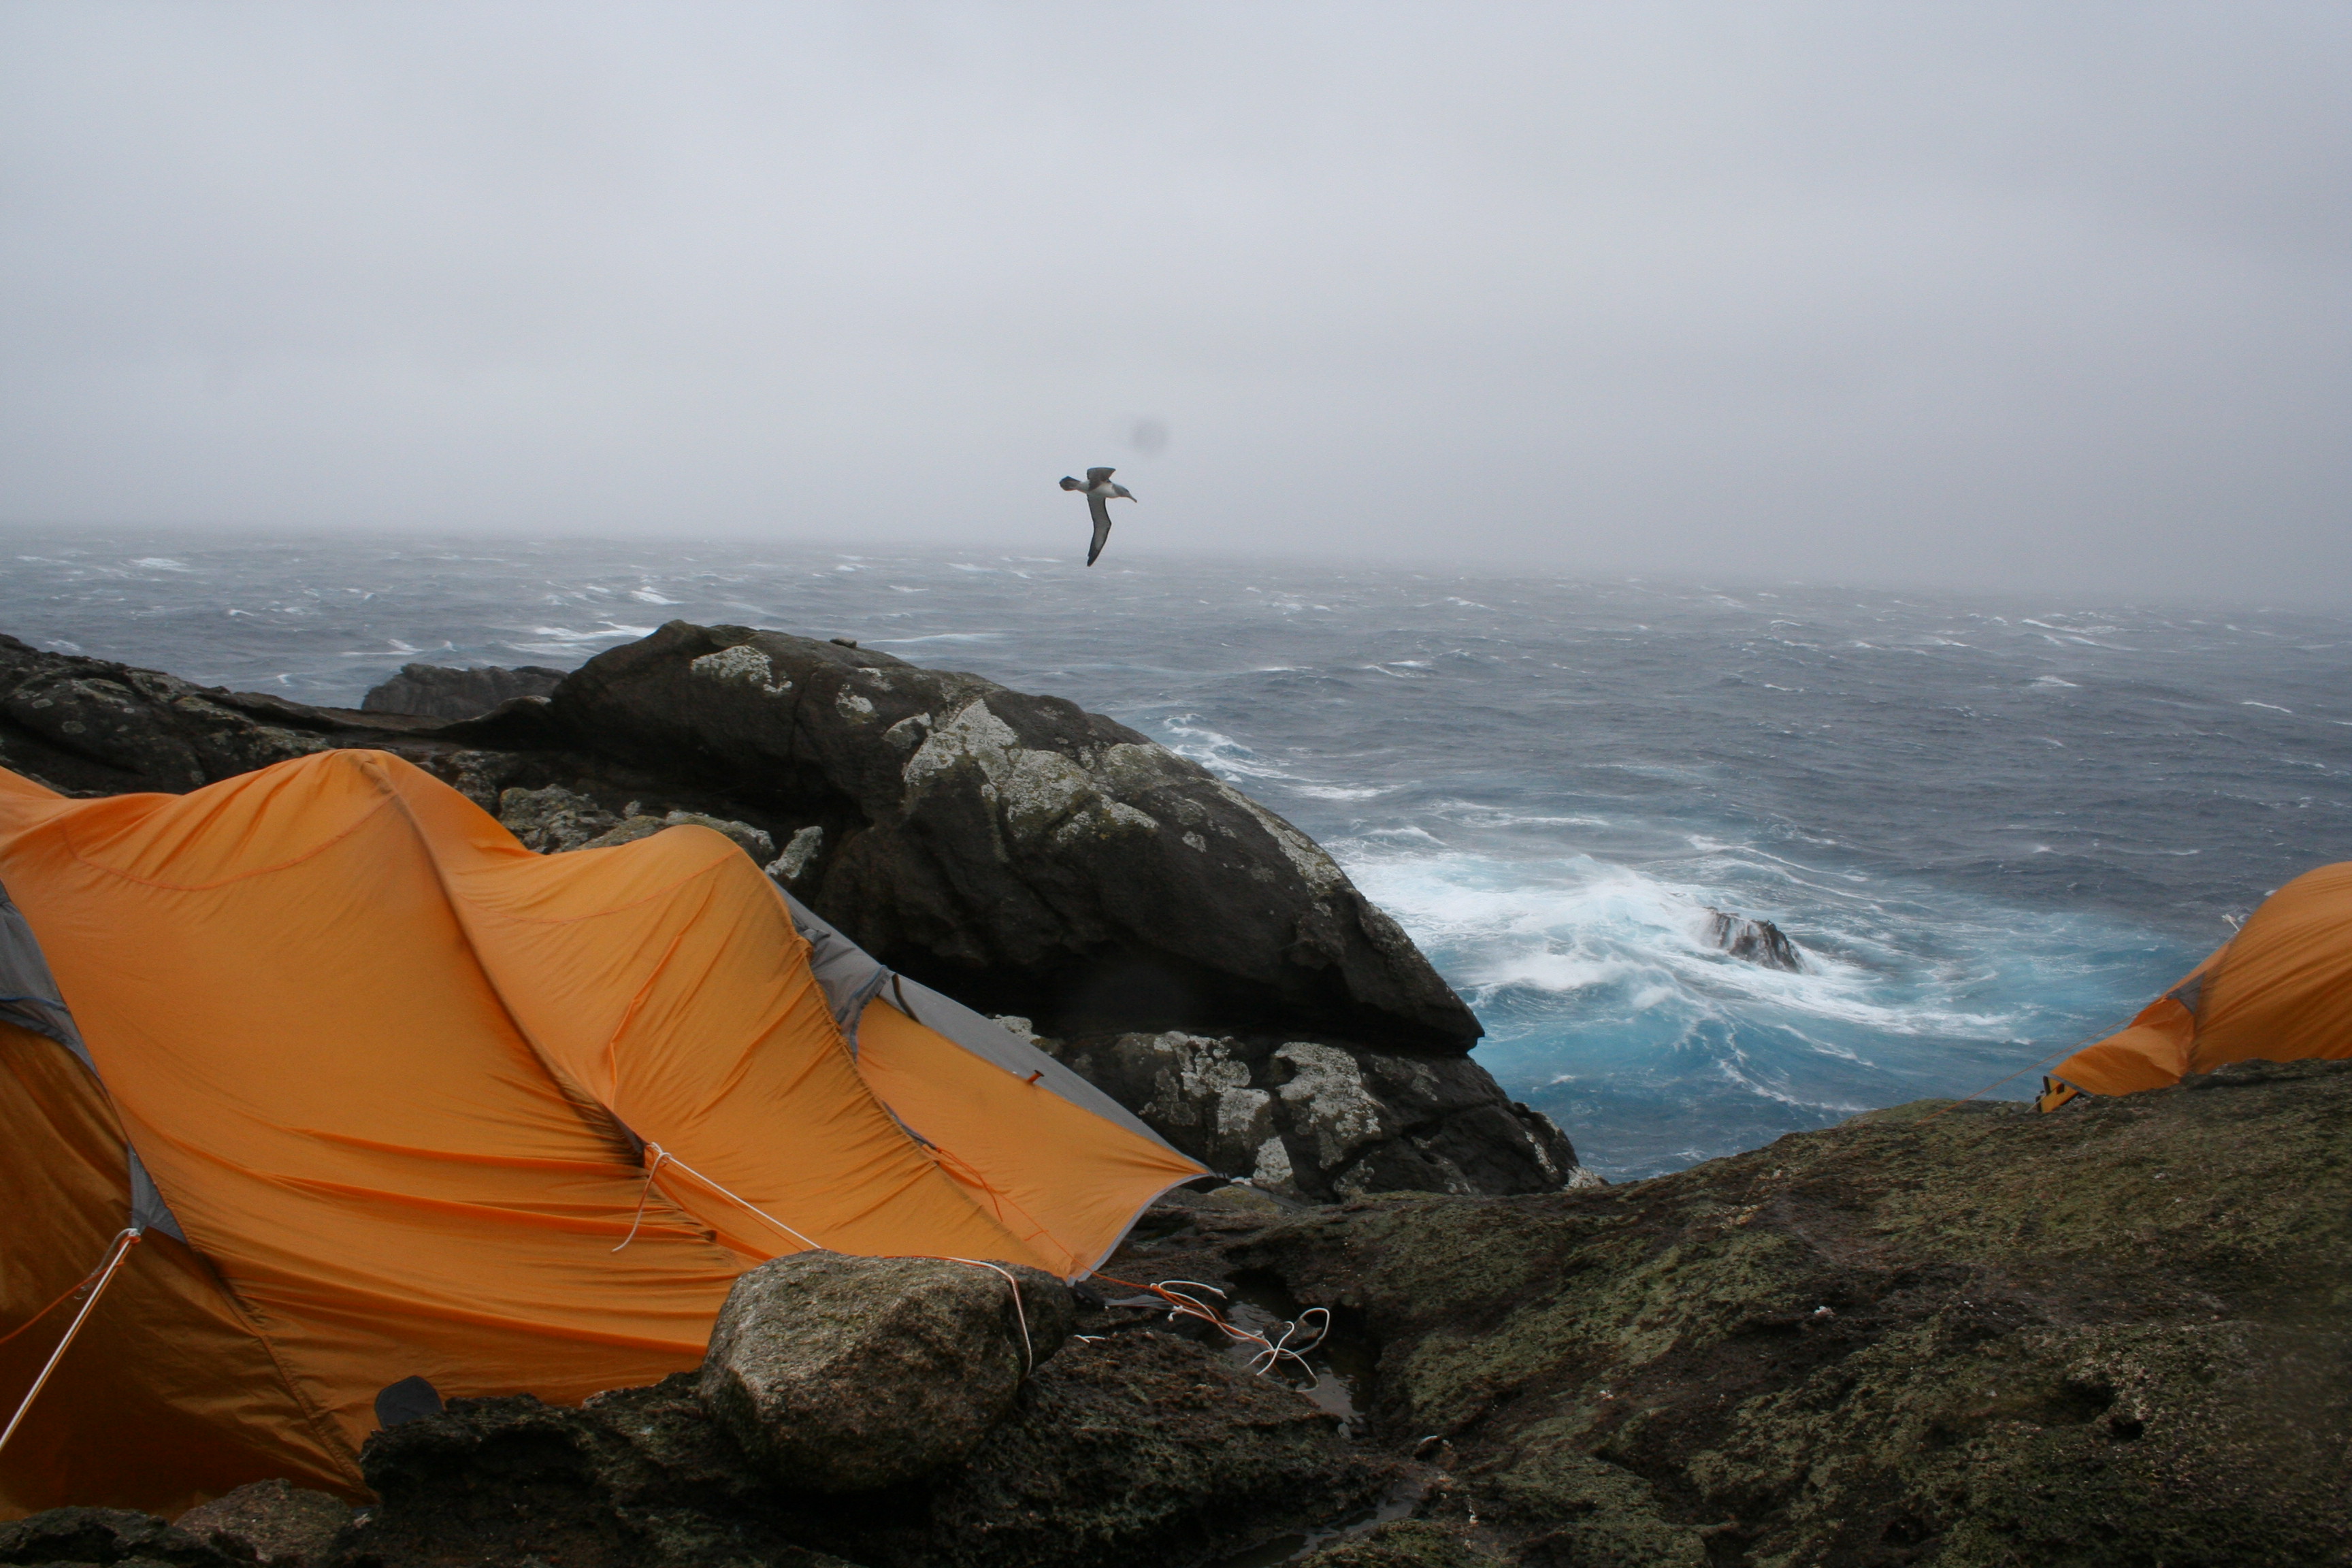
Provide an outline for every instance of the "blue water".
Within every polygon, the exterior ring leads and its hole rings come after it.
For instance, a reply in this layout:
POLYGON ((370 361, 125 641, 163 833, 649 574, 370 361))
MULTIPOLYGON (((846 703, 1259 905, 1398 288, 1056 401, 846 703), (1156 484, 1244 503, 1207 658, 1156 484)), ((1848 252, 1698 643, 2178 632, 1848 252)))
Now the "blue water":
POLYGON ((676 616, 853 637, 919 663, 973 670, 1110 713, 1211 766, 1316 835, 1419 940, 1488 1026, 1480 1058, 1516 1092, 1562 1121, 1587 1161, 1614 1177, 1654 1173, 1919 1095, 1968 1092, 2118 1023, 2218 943, 2268 890, 2309 867, 2352 855, 2352 616, 2244 607, 2193 609, 1774 585, 1736 588, 1539 574, 1468 576, 1297 562, 1230 563, 1113 556, 1091 572, 1069 559, 598 542, 385 544, 13 532, 0 537, 0 627, 37 644, 163 668, 196 680, 347 705, 405 660, 571 665, 676 616), (1788 975, 1729 960, 1703 939, 1709 905, 1773 919, 1803 948, 1806 971, 1788 975))

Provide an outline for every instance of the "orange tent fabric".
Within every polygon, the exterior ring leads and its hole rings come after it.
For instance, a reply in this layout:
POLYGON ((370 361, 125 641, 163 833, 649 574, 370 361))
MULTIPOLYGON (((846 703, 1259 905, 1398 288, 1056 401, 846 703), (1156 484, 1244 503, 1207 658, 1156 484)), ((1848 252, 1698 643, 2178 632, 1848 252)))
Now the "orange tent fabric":
POLYGON ((97 1070, 43 1037, 0 1024, 0 1145, 11 1209, 0 1261, 0 1420, 61 1334, 71 1308, 35 1318, 97 1262, 129 1210, 126 1147, 136 1152, 187 1241, 149 1230, 0 1462, 0 1517, 70 1501, 173 1510, 247 1480, 278 1476, 359 1496, 358 1452, 384 1385, 420 1373, 447 1395, 527 1392, 561 1403, 696 1366, 731 1279, 761 1259, 803 1247, 1021 1261, 1073 1279, 1089 1270, 1152 1196, 1202 1169, 1165 1145, 1022 1079, 875 1002, 854 1056, 833 1020, 780 891, 723 836, 688 826, 613 848, 541 858, 447 785, 388 753, 340 750, 287 763, 187 794, 69 800, 0 770, 0 881, 31 926, 97 1070))
POLYGON ((2049 1074, 2041 1104, 2053 1110, 2078 1091, 2114 1096, 2177 1083, 2183 1078, 2236 1061, 2352 1058, 2352 862, 2323 867, 2293 880, 2264 901, 2232 938, 2121 1031, 2069 1057, 2049 1074))

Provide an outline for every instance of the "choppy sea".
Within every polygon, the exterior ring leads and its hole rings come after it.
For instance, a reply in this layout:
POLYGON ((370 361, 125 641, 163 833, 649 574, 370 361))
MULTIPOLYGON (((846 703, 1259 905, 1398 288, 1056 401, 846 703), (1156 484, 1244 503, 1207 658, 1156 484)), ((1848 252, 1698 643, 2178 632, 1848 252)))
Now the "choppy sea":
MULTIPOLYGON (((800 545, 302 540, 18 531, 0 535, 0 628, 39 646, 161 668, 195 680, 346 706, 407 660, 571 666, 676 616, 849 637, 922 664, 968 669, 1108 712, 1215 770, 1318 837, 1424 947, 1487 1025, 1479 1057, 1516 1093, 1559 1120, 1587 1162, 1614 1178, 1658 1173, 1893 1102, 1973 1091, 2119 1023, 2221 941, 2265 893, 2305 868, 2352 857, 2352 616, 2240 605, 2173 605, 1511 574, 1465 574, 1298 561, 1010 557, 937 552, 860 553, 800 545), (1781 973, 1727 957, 1705 938, 1711 907, 1773 920, 1802 949, 1803 971, 1781 973)), ((2029 1069, 1992 1091, 2021 1097, 2039 1082, 2029 1069)))

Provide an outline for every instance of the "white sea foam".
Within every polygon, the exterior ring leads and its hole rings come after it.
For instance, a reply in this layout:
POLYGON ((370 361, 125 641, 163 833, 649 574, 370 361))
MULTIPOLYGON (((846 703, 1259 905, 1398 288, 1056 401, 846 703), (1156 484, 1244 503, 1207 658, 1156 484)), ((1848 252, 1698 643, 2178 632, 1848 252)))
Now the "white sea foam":
POLYGON ((999 631, 943 633, 898 637, 877 637, 864 639, 873 645, 907 646, 937 643, 984 643, 1003 640, 1008 634, 999 631))

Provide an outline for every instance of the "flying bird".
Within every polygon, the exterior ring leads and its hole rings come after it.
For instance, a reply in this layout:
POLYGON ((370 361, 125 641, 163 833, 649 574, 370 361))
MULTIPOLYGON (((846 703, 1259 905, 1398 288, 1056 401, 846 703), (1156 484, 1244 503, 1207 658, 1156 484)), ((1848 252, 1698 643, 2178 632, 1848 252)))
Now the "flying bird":
POLYGON ((1102 552, 1112 525, 1107 504, 1112 499, 1136 500, 1125 487, 1112 482, 1113 468, 1091 468, 1085 481, 1066 476, 1058 483, 1066 490, 1084 493, 1087 497, 1093 525, 1093 534, 1087 563, 1090 567, 1102 552))

